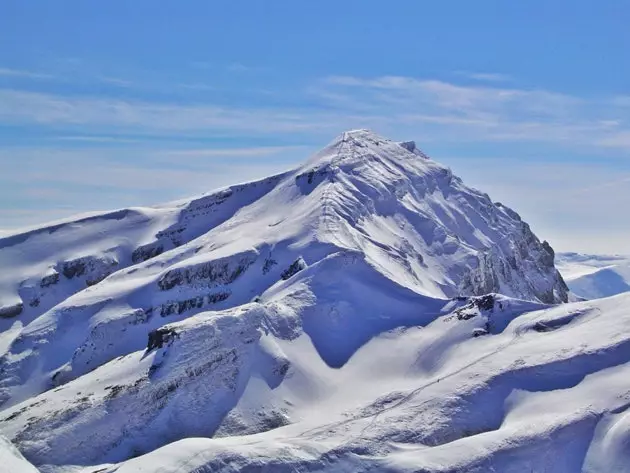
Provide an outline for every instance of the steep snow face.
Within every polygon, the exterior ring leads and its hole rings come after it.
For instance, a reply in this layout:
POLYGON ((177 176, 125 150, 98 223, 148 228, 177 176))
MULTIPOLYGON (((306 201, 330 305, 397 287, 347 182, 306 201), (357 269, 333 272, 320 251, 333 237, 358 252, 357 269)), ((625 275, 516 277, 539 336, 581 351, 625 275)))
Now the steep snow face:
POLYGON ((593 299, 610 296, 630 291, 630 256, 610 255, 593 255, 574 253, 559 253, 557 260, 557 265, 571 291, 579 297, 586 299, 593 299))
POLYGON ((326 239, 340 246, 364 251, 371 263, 385 274, 417 292, 437 297, 498 292, 511 296, 547 302, 567 302, 566 286, 554 266, 554 252, 547 243, 541 243, 516 213, 500 204, 493 204, 488 196, 464 185, 448 168, 428 159, 411 143, 396 144, 363 130, 344 134, 310 160, 295 180, 308 192, 312 184, 321 181, 326 239))
MULTIPOLYGON (((395 143, 362 129, 343 134, 297 169, 256 182, 234 186, 193 200, 95 215, 0 239, 0 266, 11 269, 0 274, 0 401, 4 412, 0 428, 36 465, 92 465, 105 461, 119 461, 190 436, 225 437, 260 432, 308 419, 314 408, 329 398, 345 409, 364 403, 397 402, 397 394, 368 388, 374 375, 388 376, 385 365, 373 372, 361 363, 355 378, 349 377, 355 359, 377 340, 402 337, 408 329, 424 327, 437 338, 424 341, 429 357, 391 367, 400 377, 400 391, 419 381, 408 370, 434 374, 449 358, 451 344, 502 335, 513 319, 524 312, 567 300, 567 288, 554 266, 554 252, 546 242, 540 242, 517 213, 466 186, 445 167, 427 158, 413 142, 395 143), (346 379, 363 379, 364 399, 346 379)), ((438 432, 435 438, 460 435, 438 432)))

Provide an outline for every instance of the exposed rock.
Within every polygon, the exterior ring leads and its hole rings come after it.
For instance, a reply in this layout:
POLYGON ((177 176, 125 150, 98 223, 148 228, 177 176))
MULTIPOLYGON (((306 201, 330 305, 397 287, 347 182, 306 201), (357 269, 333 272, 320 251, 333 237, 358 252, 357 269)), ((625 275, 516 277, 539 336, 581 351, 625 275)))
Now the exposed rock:
POLYGON ((60 277, 59 273, 55 271, 53 273, 43 277, 40 283, 40 287, 44 288, 58 283, 60 278, 60 277))
POLYGON ((170 343, 175 338, 179 335, 177 333, 175 330, 167 328, 160 328, 149 332, 148 337, 147 352, 152 350, 156 348, 162 348, 166 344, 170 343))
POLYGON ((407 141, 403 142, 400 142, 399 145, 404 148, 408 151, 410 152, 414 152, 416 149, 416 145, 415 141, 407 141))
POLYGON ((77 276, 82 276, 85 272, 85 262, 81 259, 70 261, 63 263, 62 270, 63 273, 66 278, 71 279, 77 276))
POLYGON ((286 270, 282 272, 281 277, 284 281, 288 279, 299 272, 307 267, 305 261, 300 257, 289 266, 286 270))
POLYGON ((163 290, 169 290, 177 286, 184 284, 192 284, 198 282, 211 287, 229 284, 235 281, 256 259, 254 255, 247 255, 240 257, 224 258, 219 260, 201 264, 196 266, 175 269, 167 271, 158 281, 158 286, 163 290))
POLYGON ((262 274, 266 274, 272 269, 273 265, 274 267, 277 263, 278 262, 270 257, 265 260, 262 270, 262 274))
POLYGON ((18 303, 10 305, 4 306, 0 306, 0 318, 12 318, 17 316, 22 313, 24 307, 22 302, 18 302, 18 303))
POLYGON ((115 259, 110 256, 105 255, 100 257, 92 256, 87 256, 68 261, 63 262, 61 268, 62 274, 68 279, 72 279, 86 275, 86 284, 89 286, 96 284, 104 279, 113 272, 118 263, 115 259))
POLYGON ((161 316, 163 317, 171 315, 176 313, 181 314, 187 311, 197 308, 201 308, 206 305, 213 304, 223 301, 229 298, 231 294, 229 291, 223 291, 214 293, 203 296, 197 296, 189 299, 178 301, 169 301, 159 306, 161 316))
POLYGON ((139 247, 133 251, 132 256, 132 261, 134 264, 148 260, 157 256, 161 254, 164 250, 163 245, 158 242, 154 242, 139 247))

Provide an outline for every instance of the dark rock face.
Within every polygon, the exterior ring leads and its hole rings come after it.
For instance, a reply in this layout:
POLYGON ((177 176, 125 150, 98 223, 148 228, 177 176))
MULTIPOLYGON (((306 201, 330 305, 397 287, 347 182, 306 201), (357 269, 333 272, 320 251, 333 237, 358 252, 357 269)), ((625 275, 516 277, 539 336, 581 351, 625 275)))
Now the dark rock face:
POLYGON ((118 264, 116 260, 111 257, 105 256, 98 257, 94 256, 86 256, 72 260, 63 262, 61 266, 61 273, 68 279, 72 279, 85 276, 87 286, 91 286, 101 281, 114 272, 118 264))
POLYGON ((267 258, 264 263, 262 270, 263 274, 267 274, 277 263, 277 261, 271 258, 267 258))
POLYGON ((62 267, 62 273, 66 278, 71 279, 78 276, 82 276, 85 272, 86 269, 84 261, 81 259, 70 261, 64 263, 62 267))
POLYGON ((162 348, 166 344, 170 343, 172 340, 178 336, 177 332, 175 330, 167 328, 160 328, 149 332, 148 337, 147 352, 157 348, 162 348))
POLYGON ((454 300, 467 301, 469 302, 455 311, 458 320, 467 320, 477 316, 482 312, 491 312, 495 310, 496 298, 494 294, 488 294, 478 297, 465 298, 459 297, 454 300))
POLYGON ((225 260, 214 261, 187 268, 181 268, 170 270, 161 277, 158 281, 158 285, 161 290, 169 290, 179 285, 186 284, 201 283, 210 287, 229 284, 233 282, 244 273, 247 268, 255 261, 255 257, 246 256, 241 258, 233 258, 225 260))
POLYGON ((306 267, 306 264, 302 258, 299 258, 291 264, 283 273, 282 271, 281 277, 284 281, 288 279, 306 267))
POLYGON ((55 272, 55 273, 43 277, 40 283, 40 287, 44 288, 58 283, 60 278, 60 277, 59 273, 55 272))
POLYGON ((229 298, 231 294, 229 291, 223 291, 221 292, 213 293, 203 296, 199 296, 185 300, 177 301, 167 302, 159 306, 161 316, 163 317, 171 315, 176 313, 181 314, 187 311, 197 308, 201 308, 206 305, 216 304, 229 298))
POLYGON ((405 149, 410 152, 414 152, 416 149, 416 145, 415 141, 405 141, 398 144, 405 149))
POLYGON ((135 264, 141 262, 146 261, 155 257, 161 254, 164 250, 163 244, 156 242, 141 246, 134 250, 132 254, 132 262, 135 264))
POLYGON ((12 318, 17 316, 22 313, 24 307, 22 302, 12 305, 4 306, 0 306, 0 318, 12 318))
POLYGON ((480 310, 489 311, 494 308, 495 301, 495 297, 491 293, 483 296, 473 299, 473 304, 477 306, 480 310))

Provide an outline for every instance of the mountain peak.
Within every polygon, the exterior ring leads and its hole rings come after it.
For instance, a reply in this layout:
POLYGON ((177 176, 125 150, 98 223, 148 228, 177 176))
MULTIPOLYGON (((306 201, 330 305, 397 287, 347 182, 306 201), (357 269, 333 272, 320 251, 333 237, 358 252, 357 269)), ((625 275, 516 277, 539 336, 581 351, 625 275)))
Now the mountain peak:
MULTIPOLYGON (((283 401, 294 390, 283 384, 288 370, 299 366, 306 342, 318 366, 340 368, 371 340, 400 327, 425 325, 439 319, 439 327, 467 324, 454 332, 449 328, 448 340, 499 335, 511 317, 500 315, 508 300, 494 293, 529 300, 530 309, 567 300, 567 288, 554 266, 554 250, 539 240, 516 214, 454 177, 448 168, 419 155, 414 142, 396 143, 367 130, 352 130, 342 134, 301 168, 254 182, 233 186, 193 199, 162 206, 109 213, 0 241, 0 267, 11 269, 0 273, 0 331, 5 330, 0 353, 0 405, 7 414, 0 423, 33 464, 91 464, 127 458, 134 452, 153 449, 172 439, 276 428, 298 413, 283 401), (259 418, 257 404, 266 386, 284 398, 269 418, 259 418), (446 315, 468 300, 462 311, 446 315), (487 320, 494 309, 498 318, 487 320), (27 399, 41 394, 37 403, 27 399), (486 296, 469 301, 467 296, 486 296)), ((441 347, 426 347, 439 360, 441 347)), ((415 338, 412 359, 417 360, 418 347, 415 338)))
MULTIPOLYGON (((393 165, 399 165, 404 162, 413 162, 417 156, 426 160, 430 159, 416 146, 415 141, 395 142, 367 129, 354 129, 343 132, 334 139, 325 147, 314 155, 306 162, 302 171, 330 166, 335 167, 341 166, 354 168, 367 163, 387 162, 393 165)), ((444 167, 434 162, 434 166, 444 167)))

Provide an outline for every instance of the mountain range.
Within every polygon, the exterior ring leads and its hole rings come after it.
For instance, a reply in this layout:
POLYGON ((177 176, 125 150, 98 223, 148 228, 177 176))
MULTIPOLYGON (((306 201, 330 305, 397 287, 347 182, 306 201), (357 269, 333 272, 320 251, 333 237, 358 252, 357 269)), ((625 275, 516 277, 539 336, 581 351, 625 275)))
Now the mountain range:
POLYGON ((630 471, 630 392, 627 388, 630 356, 630 293, 590 301, 567 302, 594 295, 564 283, 551 244, 539 240, 516 212, 463 183, 451 170, 427 157, 413 142, 394 142, 364 129, 345 132, 297 168, 259 181, 236 185, 188 200, 94 214, 0 237, 0 407, 0 457, 27 471, 58 473, 337 471, 445 472, 630 471))

